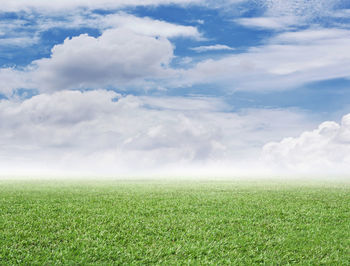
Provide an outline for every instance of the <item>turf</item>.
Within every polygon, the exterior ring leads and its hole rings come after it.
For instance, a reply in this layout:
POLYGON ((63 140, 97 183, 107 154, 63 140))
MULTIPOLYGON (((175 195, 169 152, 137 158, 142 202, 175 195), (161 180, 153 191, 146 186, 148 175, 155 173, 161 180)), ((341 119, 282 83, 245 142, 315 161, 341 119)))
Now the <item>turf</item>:
POLYGON ((0 264, 147 264, 227 264, 244 265, 265 264, 350 265, 350 187, 346 184, 312 184, 300 185, 269 182, 179 182, 164 182, 160 181, 146 182, 117 181, 95 182, 52 182, 46 181, 15 182, 1 181, 0 186, 0 264))

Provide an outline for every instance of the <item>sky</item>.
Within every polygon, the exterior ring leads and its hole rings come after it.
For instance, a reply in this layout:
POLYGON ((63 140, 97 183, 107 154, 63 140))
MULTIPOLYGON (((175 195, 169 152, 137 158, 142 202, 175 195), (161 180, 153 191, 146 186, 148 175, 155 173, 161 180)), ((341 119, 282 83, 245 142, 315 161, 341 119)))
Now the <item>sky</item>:
POLYGON ((346 176, 350 169, 350 2, 346 0, 165 0, 0 0, 0 175, 126 176, 149 175, 172 176, 231 176, 312 175, 346 176))

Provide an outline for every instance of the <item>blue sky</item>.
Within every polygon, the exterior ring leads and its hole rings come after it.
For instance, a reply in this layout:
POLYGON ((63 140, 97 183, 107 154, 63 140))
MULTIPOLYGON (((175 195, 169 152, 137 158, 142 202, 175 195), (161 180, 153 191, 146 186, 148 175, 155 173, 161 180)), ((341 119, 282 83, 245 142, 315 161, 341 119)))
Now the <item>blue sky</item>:
POLYGON ((348 135, 350 72, 350 3, 344 0, 272 0, 186 1, 182 0, 116 1, 68 1, 0 0, 0 131, 3 148, 0 154, 0 169, 7 173, 55 173, 100 174, 159 173, 170 170, 192 174, 202 168, 207 173, 222 169, 222 174, 252 174, 250 165, 254 164, 259 173, 274 173, 279 171, 295 173, 333 172, 335 164, 339 175, 345 173, 350 159, 350 144, 348 135))

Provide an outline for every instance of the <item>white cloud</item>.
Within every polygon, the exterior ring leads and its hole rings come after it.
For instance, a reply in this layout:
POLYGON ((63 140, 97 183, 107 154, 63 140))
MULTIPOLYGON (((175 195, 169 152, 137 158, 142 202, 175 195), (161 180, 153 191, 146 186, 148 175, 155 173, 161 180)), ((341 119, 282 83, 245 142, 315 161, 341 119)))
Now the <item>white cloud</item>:
POLYGON ((335 17, 336 18, 349 18, 350 16, 350 9, 343 9, 339 10, 335 11, 337 12, 333 12, 331 16, 335 17))
POLYGON ((28 11, 33 10, 41 12, 48 12, 53 11, 60 12, 79 8, 96 9, 110 9, 121 8, 131 6, 145 6, 168 5, 173 4, 182 5, 186 5, 201 2, 198 0, 132 0, 92 0, 88 1, 84 0, 77 0, 73 1, 67 0, 54 0, 50 1, 42 0, 0 0, 1 11, 5 12, 28 11))
POLYGON ((31 32, 31 26, 26 26, 27 21, 22 19, 14 19, 8 20, 3 18, 0 22, 0 46, 7 47, 23 47, 32 45, 37 43, 39 40, 38 32, 31 32), (28 29, 30 31, 23 30, 24 29, 28 29))
POLYGON ((230 85, 230 89, 234 88, 238 90, 281 90, 298 86, 309 82, 318 81, 336 78, 348 78, 350 71, 350 32, 349 30, 331 29, 320 29, 312 29, 281 33, 273 37, 261 46, 251 48, 246 52, 227 56, 218 60, 210 59, 199 62, 194 68, 182 72, 183 77, 174 81, 175 84, 189 85, 197 83, 208 83, 212 82, 230 85))
MULTIPOLYGON (((67 0, 54 0, 50 1, 42 0, 0 0, 1 12, 17 12, 21 11, 30 12, 34 11, 48 15, 51 14, 74 11, 78 10, 82 11, 98 9, 104 9, 113 10, 127 7, 144 6, 175 5, 185 6, 195 5, 210 8, 221 9, 225 11, 229 10, 230 12, 235 11, 235 15, 239 13, 236 9, 237 5, 244 5, 248 3, 252 6, 264 9, 266 17, 297 17, 307 19, 311 19, 324 16, 331 16, 337 8, 347 1, 343 0, 219 0, 144 0, 92 0, 88 1, 84 0, 77 0, 73 1, 67 0)), ((199 24, 202 21, 198 20, 199 24)))
MULTIPOLYGON (((164 5, 175 5, 187 7, 193 5, 211 8, 226 8, 247 2, 247 0, 88 0, 90 1, 82 0, 77 0, 73 1, 67 0, 53 0, 49 1, 43 0, 0 0, 1 11, 5 12, 32 11, 44 13, 65 12, 70 10, 85 9, 91 10, 98 9, 120 9, 129 7, 144 6, 148 6, 152 7, 164 5)), ((256 0, 248 0, 248 3, 252 1, 256 4, 256 0)))
MULTIPOLYGON (((65 15, 63 19, 60 15, 49 15, 37 18, 36 23, 33 27, 38 33, 52 28, 77 28, 86 27, 95 28, 104 31, 107 29, 116 28, 123 29, 134 32, 135 34, 151 36, 160 36, 168 38, 181 37, 185 37, 197 39, 202 38, 196 27, 192 26, 186 26, 146 17, 139 17, 123 12, 118 12, 111 14, 104 15, 96 14, 86 11, 82 12, 71 12, 65 15)), ((21 21, 17 21, 17 29, 23 26, 21 21)), ((3 22, 4 29, 9 23, 3 22)), ((10 21, 11 25, 14 21, 10 21)), ((29 16, 33 15, 27 14, 29 16)))
POLYGON ((281 171, 286 171, 293 173, 330 174, 345 175, 349 173, 350 167, 350 114, 343 117, 340 124, 332 121, 328 121, 323 123, 316 129, 312 131, 307 131, 303 133, 298 137, 294 138, 286 138, 279 142, 272 142, 265 145, 263 149, 263 159, 270 165, 281 171))
POLYGON ((201 19, 198 19, 193 22, 196 22, 198 24, 204 25, 205 23, 205 21, 201 19))
POLYGON ((349 38, 350 31, 348 30, 333 28, 320 28, 312 29, 313 28, 301 31, 295 31, 285 32, 278 35, 273 40, 274 43, 281 43, 302 44, 319 44, 329 41, 349 38))
POLYGON ((248 110, 237 113, 226 112, 224 103, 217 99, 209 98, 166 98, 123 96, 110 91, 98 90, 83 93, 78 91, 63 91, 52 94, 42 94, 23 101, 0 100, 0 146, 0 170, 2 174, 9 173, 15 174, 20 172, 28 174, 39 173, 44 170, 51 175, 58 171, 68 172, 73 171, 89 174, 117 174, 153 171, 164 169, 199 166, 208 170, 211 165, 221 164, 221 170, 237 167, 240 163, 255 160, 263 144, 280 136, 286 136, 292 131, 295 135, 308 126, 308 121, 302 113, 285 110, 248 110))
POLYGON ((5 38, 1 38, 0 41, 0 46, 5 47, 10 47, 8 46, 15 47, 23 47, 32 45, 37 43, 39 39, 37 36, 31 37, 33 36, 26 36, 24 37, 19 37, 5 38))
POLYGON ((123 13, 119 13, 100 17, 96 17, 101 21, 100 23, 105 27, 121 28, 132 31, 137 34, 151 36, 160 36, 168 38, 179 37, 189 37, 197 39, 202 38, 196 27, 179 25, 158 20, 156 20, 146 17, 141 18, 123 13))
MULTIPOLYGON (((6 75, 6 81, 0 86, 0 92, 10 95, 12 90, 19 88, 27 88, 33 84, 40 90, 50 90, 86 87, 92 88, 108 86, 108 85, 120 87, 141 84, 144 89, 160 86, 151 82, 152 79, 162 79, 174 73, 168 66, 173 57, 173 46, 167 38, 186 37, 200 39, 201 35, 195 27, 179 25, 152 19, 146 17, 142 18, 123 13, 117 13, 112 15, 102 16, 96 15, 85 20, 80 16, 69 16, 65 21, 43 20, 36 26, 37 31, 34 37, 29 35, 13 38, 9 37, 0 40, 0 44, 6 44, 26 46, 38 42, 38 33, 52 27, 79 27, 91 25, 103 31, 102 35, 96 38, 84 34, 66 40, 61 44, 54 46, 50 58, 43 58, 35 61, 24 70, 11 70, 11 82, 9 82, 9 74, 6 75), (20 82, 15 82, 15 79, 22 80, 27 80, 27 84, 20 82)), ((13 26, 12 31, 23 26, 24 21, 17 21, 13 26)), ((10 71, 2 69, 2 76, 10 71)), ((4 22, 2 27, 6 28, 4 22)))
POLYGON ((302 17, 308 19, 313 19, 318 17, 327 16, 331 14, 332 10, 336 8, 340 4, 344 1, 342 0, 262 0, 260 4, 267 9, 266 13, 270 16, 297 16, 302 17))
POLYGON ((50 58, 44 58, 33 62, 31 68, 32 68, 31 75, 40 90, 50 90, 85 87, 96 88, 110 85, 117 86, 122 86, 133 83, 141 82, 145 79, 157 79, 166 77, 169 71, 167 67, 170 61, 173 57, 173 49, 172 45, 166 38, 160 37, 154 37, 136 34, 131 31, 123 29, 111 29, 104 32, 100 37, 96 38, 89 36, 85 34, 65 40, 63 44, 57 45, 52 49, 52 53, 50 58))
POLYGON ((19 71, 12 68, 0 68, 0 94, 4 95, 4 96, 8 97, 12 95, 15 89, 24 88, 29 89, 34 87, 32 86, 34 86, 26 73, 26 72, 19 71))
POLYGON ((260 17, 242 18, 234 20, 236 22, 244 26, 248 27, 259 28, 263 28, 277 30, 286 30, 291 26, 295 24, 296 24, 296 18, 294 17, 288 17, 284 16, 282 17, 260 17))
POLYGON ((263 17, 251 17, 234 19, 234 21, 244 26, 249 27, 276 30, 288 30, 292 28, 314 24, 312 23, 318 24, 322 21, 320 19, 335 17, 335 14, 341 15, 345 13, 341 10, 342 4, 346 1, 342 0, 259 0, 254 3, 264 9, 263 17))
POLYGON ((64 15, 53 15, 47 14, 37 17, 33 23, 33 14, 29 13, 25 13, 21 14, 21 19, 11 19, 0 21, 0 45, 6 46, 10 45, 24 47, 40 43, 41 39, 39 35, 50 29, 56 28, 73 29, 77 29, 86 27, 90 28, 94 28, 102 32, 106 30, 115 28, 128 30, 140 35, 154 36, 159 36, 167 38, 174 38, 179 37, 192 38, 198 40, 203 39, 195 26, 186 26, 153 19, 146 17, 139 17, 122 12, 119 12, 107 15, 100 15, 94 14, 88 11, 71 11, 64 15))
POLYGON ((248 2, 257 3, 257 0, 184 0, 88 0, 90 1, 82 0, 77 0, 73 1, 67 0, 53 0, 49 1, 43 0, 0 0, 1 11, 8 12, 26 11, 45 12, 60 12, 69 10, 84 9, 91 9, 89 10, 98 9, 119 9, 128 7, 143 6, 151 6, 151 7, 163 5, 177 5, 186 7, 192 5, 200 6, 210 8, 224 8, 226 9, 236 5, 248 2))
POLYGON ((226 45, 218 44, 214 45, 202 46, 196 47, 190 48, 190 49, 200 53, 201 52, 212 51, 229 50, 235 50, 235 49, 226 45))
POLYGON ((221 86, 230 86, 230 90, 283 90, 296 87, 311 82, 337 78, 349 78, 350 68, 350 30, 329 28, 330 29, 319 28, 297 31, 284 32, 276 35, 261 46, 251 48, 246 52, 229 55, 219 59, 208 59, 201 61, 186 69, 173 69, 168 65, 174 57, 173 52, 174 47, 167 38, 138 34, 131 30, 123 28, 106 30, 99 38, 83 35, 64 40, 63 44, 57 45, 53 48, 51 57, 34 61, 25 71, 11 71, 12 81, 1 86, 3 91, 18 83, 14 81, 16 73, 20 80, 27 80, 28 85, 20 83, 21 88, 38 88, 42 91, 75 88, 99 88, 109 86, 124 88, 132 86, 139 88, 166 88, 208 83, 215 83, 221 86))

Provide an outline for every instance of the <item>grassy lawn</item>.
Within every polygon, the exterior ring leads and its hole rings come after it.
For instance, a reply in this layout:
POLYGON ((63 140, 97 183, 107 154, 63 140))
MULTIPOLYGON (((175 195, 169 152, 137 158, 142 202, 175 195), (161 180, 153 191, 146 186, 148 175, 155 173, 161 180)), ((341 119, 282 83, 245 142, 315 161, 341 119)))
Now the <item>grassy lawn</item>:
POLYGON ((85 182, 53 181, 0 181, 0 264, 50 264, 54 263, 73 264, 240 264, 248 265, 255 264, 315 264, 350 265, 350 184, 313 183, 303 184, 277 182, 199 181, 180 182, 170 181, 89 181, 85 182))

